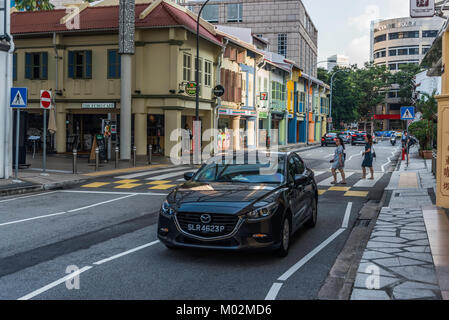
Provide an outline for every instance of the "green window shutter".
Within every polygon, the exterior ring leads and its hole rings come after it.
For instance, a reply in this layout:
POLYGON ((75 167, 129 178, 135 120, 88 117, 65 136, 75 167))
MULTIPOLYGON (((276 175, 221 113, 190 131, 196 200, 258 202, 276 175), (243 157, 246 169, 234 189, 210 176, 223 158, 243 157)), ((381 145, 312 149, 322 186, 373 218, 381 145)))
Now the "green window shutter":
POLYGON ((27 79, 31 79, 31 53, 25 53, 25 78, 27 79))
POLYGON ((90 79, 92 79, 92 51, 88 50, 86 51, 85 52, 85 78, 90 79))
POLYGON ((13 56, 13 80, 16 81, 17 79, 17 53, 14 53, 13 56))
POLYGON ((43 52, 42 54, 41 52, 41 59, 40 74, 42 79, 48 79, 48 54, 47 52, 43 52))
POLYGON ((68 54, 68 77, 70 78, 74 78, 75 60, 75 56, 73 51, 69 51, 68 54))
POLYGON ((108 78, 116 78, 116 57, 115 50, 108 50, 108 78))

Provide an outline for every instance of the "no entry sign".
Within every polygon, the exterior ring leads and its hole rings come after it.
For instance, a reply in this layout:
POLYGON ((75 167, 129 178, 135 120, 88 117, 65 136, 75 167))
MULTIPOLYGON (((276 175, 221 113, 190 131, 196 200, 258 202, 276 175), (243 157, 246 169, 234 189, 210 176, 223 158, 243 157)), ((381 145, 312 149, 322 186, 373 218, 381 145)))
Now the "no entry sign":
POLYGON ((46 109, 50 109, 51 105, 51 92, 47 90, 41 90, 40 102, 41 108, 46 109))

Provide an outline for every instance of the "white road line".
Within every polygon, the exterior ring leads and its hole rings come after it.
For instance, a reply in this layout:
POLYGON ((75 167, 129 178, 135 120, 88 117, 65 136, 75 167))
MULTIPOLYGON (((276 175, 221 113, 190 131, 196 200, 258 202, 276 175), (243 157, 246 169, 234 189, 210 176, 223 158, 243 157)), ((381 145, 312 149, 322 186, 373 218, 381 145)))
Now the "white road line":
MULTIPOLYGON (((167 172, 179 171, 180 170, 186 169, 186 167, 177 167, 173 168, 158 170, 154 170, 141 172, 132 174, 119 176, 113 178, 122 179, 132 179, 136 178, 153 174, 157 174, 167 172)), ((196 169, 192 169, 193 172, 196 169)))
POLYGON ((45 286, 26 295, 16 300, 28 300, 49 290, 75 277, 88 270, 92 268, 91 266, 87 266, 80 269, 70 274, 51 283, 45 286))
POLYGON ((128 195, 114 199, 109 200, 101 202, 87 206, 70 210, 66 212, 71 213, 76 212, 88 209, 94 207, 95 207, 109 203, 125 199, 131 197, 136 196, 133 194, 129 195, 128 195))
POLYGON ((387 159, 388 161, 384 164, 381 166, 382 172, 385 172, 385 166, 389 164, 390 162, 391 164, 391 158, 395 156, 396 152, 397 151, 393 151, 392 154, 392 156, 387 159))
POLYGON ((71 190, 63 190, 59 192, 68 193, 72 193, 91 194, 96 194, 115 195, 135 195, 154 196, 164 196, 169 195, 166 193, 157 193, 149 192, 145 193, 127 192, 118 192, 98 191, 91 191, 71 190))
POLYGON ((46 215, 39 216, 25 219, 18 220, 2 223, 1 222, 0 227, 2 226, 14 224, 40 219, 42 219, 55 216, 62 215, 79 211, 93 207, 116 201, 118 201, 135 195, 127 195, 122 197, 106 201, 88 206, 71 210, 69 211, 60 212, 46 215))
POLYGON ((358 154, 351 155, 351 157, 347 160, 345 161, 350 161, 356 156, 362 156, 362 154, 356 153, 358 154))
POLYGON ((275 300, 277 295, 279 292, 283 284, 284 283, 280 283, 275 282, 272 286, 267 295, 265 298, 265 300, 275 300))
POLYGON ((187 172, 191 172, 196 170, 193 169, 188 169, 190 170, 187 170, 176 172, 166 174, 152 177, 150 178, 144 179, 147 180, 163 180, 167 179, 181 175, 182 175, 187 172))
POLYGON ((347 206, 343 222, 341 227, 346 229, 348 226, 351 213, 353 203, 351 202, 349 202, 347 206))
POLYGON ((93 263, 93 264, 97 265, 101 265, 102 264, 121 257, 132 253, 143 249, 154 245, 160 243, 160 241, 158 240, 152 242, 135 248, 116 255, 110 257, 93 263))
POLYGON ((0 203, 13 201, 15 200, 19 200, 27 198, 35 197, 39 196, 46 195, 58 192, 60 191, 50 191, 52 192, 47 192, 31 195, 19 197, 9 199, 1 200, 0 199, 0 203))
MULTIPOLYGON (((374 187, 377 182, 383 177, 384 173, 379 173, 375 172, 374 175, 374 180, 367 179, 363 179, 357 182, 353 187, 374 187)), ((371 173, 367 173, 368 178, 370 174, 371 173)))
MULTIPOLYGON (((318 186, 334 186, 330 183, 335 179, 332 177, 330 177, 324 180, 319 183, 318 182, 318 186)), ((346 179, 352 176, 356 172, 345 172, 345 177, 346 179)), ((339 172, 338 170, 337 172, 339 172)))
POLYGON ((342 233, 346 230, 342 228, 338 230, 332 235, 312 251, 300 260, 283 274, 278 279, 278 281, 285 281, 290 277, 317 254, 335 239, 342 233))

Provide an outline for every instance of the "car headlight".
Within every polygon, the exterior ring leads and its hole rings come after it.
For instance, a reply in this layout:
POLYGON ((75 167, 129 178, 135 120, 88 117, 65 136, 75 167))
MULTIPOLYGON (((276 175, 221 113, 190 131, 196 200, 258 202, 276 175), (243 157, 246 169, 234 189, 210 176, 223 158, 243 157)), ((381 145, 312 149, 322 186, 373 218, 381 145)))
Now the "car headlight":
POLYGON ((161 213, 166 216, 168 217, 172 217, 175 213, 175 211, 172 206, 171 206, 167 200, 165 200, 162 205, 161 209, 161 213))
POLYGON ((247 217, 251 220, 263 219, 271 217, 276 211, 278 207, 278 203, 271 203, 271 204, 256 208, 251 211, 247 213, 247 217))

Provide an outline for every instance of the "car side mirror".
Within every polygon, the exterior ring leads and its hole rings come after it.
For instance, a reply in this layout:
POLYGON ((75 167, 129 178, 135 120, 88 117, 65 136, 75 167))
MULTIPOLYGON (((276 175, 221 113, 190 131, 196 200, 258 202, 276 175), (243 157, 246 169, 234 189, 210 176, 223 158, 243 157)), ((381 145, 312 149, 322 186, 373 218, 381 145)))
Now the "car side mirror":
POLYGON ((184 173, 184 178, 186 181, 190 181, 193 177, 195 174, 195 172, 188 172, 184 173))
POLYGON ((304 184, 307 182, 308 176, 304 174, 299 174, 295 175, 295 185, 299 185, 304 184))

